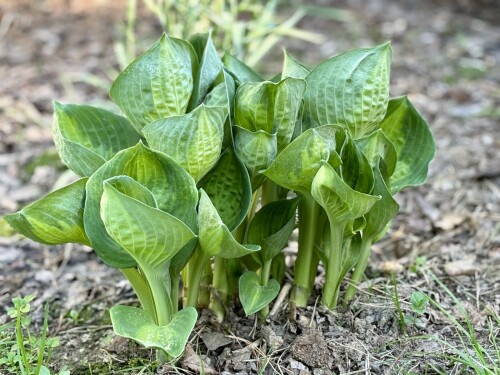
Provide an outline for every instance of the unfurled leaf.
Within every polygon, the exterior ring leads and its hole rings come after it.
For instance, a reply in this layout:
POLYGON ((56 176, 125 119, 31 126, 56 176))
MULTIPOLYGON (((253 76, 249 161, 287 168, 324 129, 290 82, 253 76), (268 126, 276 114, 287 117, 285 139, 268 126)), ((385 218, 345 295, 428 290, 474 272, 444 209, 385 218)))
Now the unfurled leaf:
POLYGON ((132 339, 136 341, 147 348, 158 348, 163 350, 173 357, 177 357, 181 355, 197 320, 197 310, 191 307, 187 307, 174 314, 169 324, 162 326, 158 326, 155 322, 153 317, 146 311, 135 307, 119 305, 110 309, 110 313, 111 319, 115 333, 120 336, 132 339))
POLYGON ((257 312, 274 300, 279 293, 280 287, 279 283, 273 279, 269 280, 266 285, 260 285, 259 277, 255 272, 247 271, 239 278, 239 297, 246 315, 248 316, 257 312))
POLYGON ((423 184, 427 177, 429 163, 433 158, 435 154, 435 144, 432 134, 426 121, 413 106, 406 96, 390 100, 386 116, 380 125, 385 135, 393 144, 397 152, 398 160, 395 170, 390 179, 390 187, 392 195, 407 187, 423 184))
POLYGON ((331 223, 344 223, 350 220, 353 220, 367 213, 371 208, 381 197, 362 193, 354 190, 346 184, 334 169, 327 163, 323 163, 313 180, 311 188, 311 193, 314 198, 325 210, 331 223))
POLYGON ((244 165, 238 158, 232 149, 228 148, 223 153, 214 169, 205 176, 198 184, 206 193, 215 207, 224 224, 232 231, 238 227, 244 219, 248 212, 251 201, 252 192, 249 175, 244 165))
POLYGON ((15 230, 27 237, 35 241, 46 244, 82 243, 88 245, 89 241, 85 232, 83 222, 85 187, 87 178, 83 178, 65 187, 55 191, 15 213, 7 215, 4 218, 15 230))
POLYGON ((151 191, 156 200, 159 209, 166 212, 182 221, 195 232, 196 228, 196 206, 198 199, 198 194, 194 180, 186 171, 167 155, 151 150, 140 143, 135 146, 119 152, 94 173, 89 180, 86 187, 86 197, 84 217, 85 229, 90 240, 92 246, 101 259, 107 264, 116 268, 129 268, 136 265, 134 259, 115 241, 108 234, 101 219, 100 210, 100 203, 103 192, 103 182, 112 177, 125 175, 132 178, 151 191))
POLYGON ((264 79, 261 77, 250 68, 241 61, 234 56, 226 52, 223 57, 224 65, 228 71, 232 74, 235 79, 241 83, 250 82, 260 82, 264 79))
POLYGON ((235 126, 235 138, 234 136, 235 149, 241 161, 244 163, 248 170, 252 184, 252 190, 254 191, 265 181, 265 176, 259 173, 260 171, 269 167, 276 157, 277 153, 277 139, 276 134, 270 134, 262 130, 254 132, 248 130, 237 126, 235 126))
POLYGON ((193 89, 194 81, 198 68, 198 60, 194 50, 188 42, 163 35, 160 40, 135 60, 117 77, 112 86, 110 92, 111 97, 128 117, 137 130, 141 131, 144 126, 158 119, 186 113, 193 89))
POLYGON ((340 127, 332 125, 326 125, 321 127, 310 129, 306 131, 291 143, 277 156, 275 160, 268 169, 262 172, 265 176, 272 180, 279 185, 288 189, 297 191, 305 194, 309 194, 313 179, 323 162, 328 162, 335 167, 341 164, 341 159, 336 149, 340 150, 345 141, 346 137, 345 131, 340 127))
POLYGON ((224 124, 227 114, 227 109, 223 107, 208 107, 202 104, 193 111, 187 114, 158 120, 143 128, 143 133, 150 147, 160 151, 170 156, 178 163, 197 181, 214 166, 219 158, 224 135, 224 124))
POLYGON ((106 180, 104 184, 104 189, 100 204, 102 220, 108 234, 130 254, 143 270, 159 269, 164 271, 168 270, 168 261, 196 235, 182 221, 167 213, 137 200, 138 193, 133 197, 123 194, 111 185, 113 181, 106 180))
POLYGON ((200 63, 194 83, 193 93, 190 100, 189 109, 192 110, 202 103, 209 89, 215 81, 219 74, 223 68, 222 62, 216 50, 211 38, 211 34, 198 34, 193 36, 190 41, 194 48, 198 56, 200 63))
POLYGON ((289 238, 295 227, 296 212, 299 198, 295 198, 288 200, 282 200, 269 203, 264 206, 256 213, 249 226, 247 237, 248 242, 258 244, 262 247, 261 253, 262 259, 265 261, 272 259, 281 252, 288 242, 289 238))
POLYGON ((317 125, 332 124, 338 124, 348 129, 352 137, 356 139, 366 136, 377 129, 386 112, 389 96, 389 84, 391 53, 390 44, 386 43, 377 47, 364 49, 355 49, 334 57, 320 64, 309 73, 306 78, 307 86, 304 101, 305 110, 311 118, 317 125))
POLYGON ((307 68, 299 62, 286 51, 284 51, 284 61, 282 75, 281 75, 283 79, 289 77, 302 79, 306 77, 311 70, 307 68))
POLYGON ((209 256, 218 256, 222 258, 238 258, 255 251, 260 250, 260 247, 255 245, 242 245, 235 240, 228 228, 221 219, 215 207, 208 196, 203 189, 200 189, 200 196, 198 212, 199 241, 202 251, 209 256))
POLYGON ((54 113, 53 134, 56 147, 63 163, 80 176, 89 176, 117 152, 134 145, 140 140, 140 135, 126 118, 103 109, 85 105, 65 104, 54 102, 54 113))

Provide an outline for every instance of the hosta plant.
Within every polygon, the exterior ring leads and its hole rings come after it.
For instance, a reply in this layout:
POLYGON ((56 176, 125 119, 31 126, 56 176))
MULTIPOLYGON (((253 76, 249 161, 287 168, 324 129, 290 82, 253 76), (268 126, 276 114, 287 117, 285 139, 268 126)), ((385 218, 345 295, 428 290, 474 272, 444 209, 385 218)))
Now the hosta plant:
POLYGON ((325 269, 322 303, 334 309, 341 297, 346 304, 352 299, 368 262, 372 244, 383 236, 399 208, 393 197, 399 190, 425 182, 429 162, 434 154, 434 142, 427 123, 406 97, 389 99, 390 44, 348 51, 309 69, 286 53, 282 73, 267 81, 230 54, 220 57, 208 35, 196 35, 189 41, 164 36, 120 73, 109 93, 122 114, 86 105, 54 103, 54 140, 62 161, 81 178, 5 218, 16 230, 35 241, 50 244, 76 242, 90 246, 104 263, 122 271, 137 294, 141 307, 115 306, 110 311, 114 332, 157 350, 160 361, 180 356, 197 319, 197 308, 208 307, 222 320, 232 298, 238 296, 246 314, 267 315, 269 305, 279 292, 285 273, 284 249, 294 229, 298 227, 298 246, 290 308, 306 306, 319 265, 325 269), (347 289, 341 294, 341 285, 349 274, 347 289))

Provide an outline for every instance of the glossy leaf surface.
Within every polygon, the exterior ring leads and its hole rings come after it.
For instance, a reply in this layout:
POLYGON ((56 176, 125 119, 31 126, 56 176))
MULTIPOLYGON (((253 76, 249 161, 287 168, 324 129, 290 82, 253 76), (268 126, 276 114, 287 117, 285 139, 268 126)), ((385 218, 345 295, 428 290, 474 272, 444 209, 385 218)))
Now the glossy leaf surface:
POLYGON ((32 240, 46 244, 80 243, 88 245, 89 241, 85 233, 83 221, 85 186, 88 178, 83 178, 65 187, 55 191, 27 206, 15 213, 7 215, 4 218, 15 230, 32 240))
POLYGON ((115 80, 110 91, 110 96, 126 115, 137 130, 141 131, 144 126, 158 119, 173 116, 185 114, 192 94, 195 76, 198 69, 198 59, 192 47, 188 42, 163 35, 160 40, 131 63, 115 80))
POLYGON ((182 116, 175 116, 155 121, 143 128, 143 133, 150 147, 160 151, 170 156, 178 163, 197 181, 214 166, 219 158, 224 135, 224 124, 227 114, 227 109, 223 107, 209 107, 201 105, 193 111, 182 116))
POLYGON ((266 285, 260 286, 259 277, 255 272, 247 271, 239 278, 239 297, 246 315, 248 316, 257 312, 274 300, 279 293, 280 287, 279 283, 273 279, 269 280, 266 285))
POLYGON ((56 147, 63 163, 80 176, 89 176, 117 152, 134 145, 140 140, 140 135, 126 118, 103 109, 85 105, 65 104, 54 102, 54 113, 53 134, 56 147))

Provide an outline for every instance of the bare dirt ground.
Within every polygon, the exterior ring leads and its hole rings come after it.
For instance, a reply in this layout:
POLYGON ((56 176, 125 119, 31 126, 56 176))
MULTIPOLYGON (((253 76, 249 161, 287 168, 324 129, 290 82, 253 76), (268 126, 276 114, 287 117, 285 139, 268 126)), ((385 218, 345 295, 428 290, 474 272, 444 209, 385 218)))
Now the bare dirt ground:
MULTIPOLYGON (((165 366, 156 370, 148 365, 153 353, 114 336, 106 312, 114 303, 136 303, 131 289, 118 272, 101 264, 91 250, 72 245, 53 247, 38 245, 11 232, 5 222, 0 221, 0 325, 9 320, 5 312, 13 296, 35 294, 33 305, 35 322, 41 323, 44 303, 49 301, 51 314, 50 334, 59 336, 62 344, 55 352, 50 366, 55 369, 65 366, 74 374, 157 373, 322 374, 449 374, 474 373, 453 359, 454 353, 444 342, 474 355, 471 347, 463 348, 455 324, 445 314, 450 311, 463 324, 464 313, 432 275, 449 287, 464 308, 481 345, 493 351, 489 333, 499 333, 499 322, 488 330, 488 325, 500 311, 500 5, 494 1, 354 1, 335 2, 323 0, 316 4, 341 8, 338 21, 307 17, 301 27, 322 32, 328 41, 319 47, 285 39, 283 43, 291 53, 310 65, 344 50, 392 40, 393 48, 391 96, 407 95, 430 122, 438 148, 427 185, 405 191, 397 197, 402 209, 387 237, 375 246, 367 275, 352 306, 334 313, 326 311, 312 298, 310 307, 300 311, 296 322, 289 322, 286 300, 267 324, 255 326, 254 320, 245 318, 237 306, 224 325, 215 324, 208 313, 204 311, 184 357, 175 367, 165 366), (443 311, 430 303, 422 315, 411 310, 411 295, 418 289, 443 306, 443 311), (406 334, 402 331, 401 314, 406 317, 406 334), (399 312, 394 301, 397 292, 400 308, 399 312)), ((63 0, 15 1, 0 1, 0 215, 12 212, 47 192, 66 178, 51 141, 52 100, 109 106, 107 89, 117 68, 113 45, 122 35, 118 25, 124 14, 124 2, 63 0)), ((152 15, 145 14, 136 25, 142 39, 141 49, 157 38, 161 31, 152 15)), ((268 72, 279 69, 279 63, 262 64, 268 72)))

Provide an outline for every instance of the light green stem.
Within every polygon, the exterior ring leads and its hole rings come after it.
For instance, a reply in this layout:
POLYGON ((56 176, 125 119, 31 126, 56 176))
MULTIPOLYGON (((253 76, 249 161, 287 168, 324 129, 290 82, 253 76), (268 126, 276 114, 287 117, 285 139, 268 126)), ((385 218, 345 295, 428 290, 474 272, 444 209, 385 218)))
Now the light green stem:
POLYGON ((223 321, 225 314, 225 309, 224 305, 227 303, 229 285, 225 259, 219 257, 215 257, 214 264, 213 278, 212 285, 212 294, 211 298, 210 307, 219 322, 223 321))
POLYGON ((22 331, 21 318, 22 313, 20 307, 17 308, 16 325, 16 337, 19 353, 19 366, 22 373, 24 368, 24 374, 31 375, 31 370, 27 361, 26 353, 25 351, 23 335, 22 331))
POLYGON ((172 302, 172 315, 178 312, 179 302, 179 293, 180 279, 180 275, 178 274, 176 275, 172 275, 171 278, 171 289, 170 298, 172 302))
MULTIPOLYGON (((264 262, 263 266, 260 271, 260 285, 265 287, 268 283, 270 274, 271 265, 272 263, 272 259, 264 262)), ((259 312, 259 316, 261 319, 265 319, 269 313, 269 305, 264 306, 259 312)))
POLYGON ((292 311, 296 307, 305 307, 310 293, 311 267, 313 260, 314 245, 317 223, 320 211, 320 207, 310 195, 304 195, 299 204, 299 245, 297 258, 295 264, 294 286, 292 292, 290 300, 292 311))
POLYGON ((200 282, 203 275, 206 264, 210 261, 210 257, 205 255, 201 250, 198 246, 193 256, 189 262, 189 268, 187 284, 187 294, 185 300, 184 307, 191 307, 198 308, 198 298, 200 282))
POLYGON ((152 295, 151 290, 146 280, 140 273, 137 268, 133 267, 135 268, 119 269, 123 273, 130 283, 141 304, 142 308, 149 313, 157 320, 155 305, 152 295))
POLYGON ((345 223, 336 223, 330 220, 330 232, 331 238, 330 243, 330 247, 328 255, 328 263, 326 266, 326 270, 325 283, 323 291, 322 301, 328 308, 332 309, 336 308, 338 299, 339 290, 341 279, 340 277, 342 264, 343 242, 343 236, 345 223))
POLYGON ((262 206, 279 199, 279 186, 271 180, 268 179, 263 183, 262 188, 262 206))

